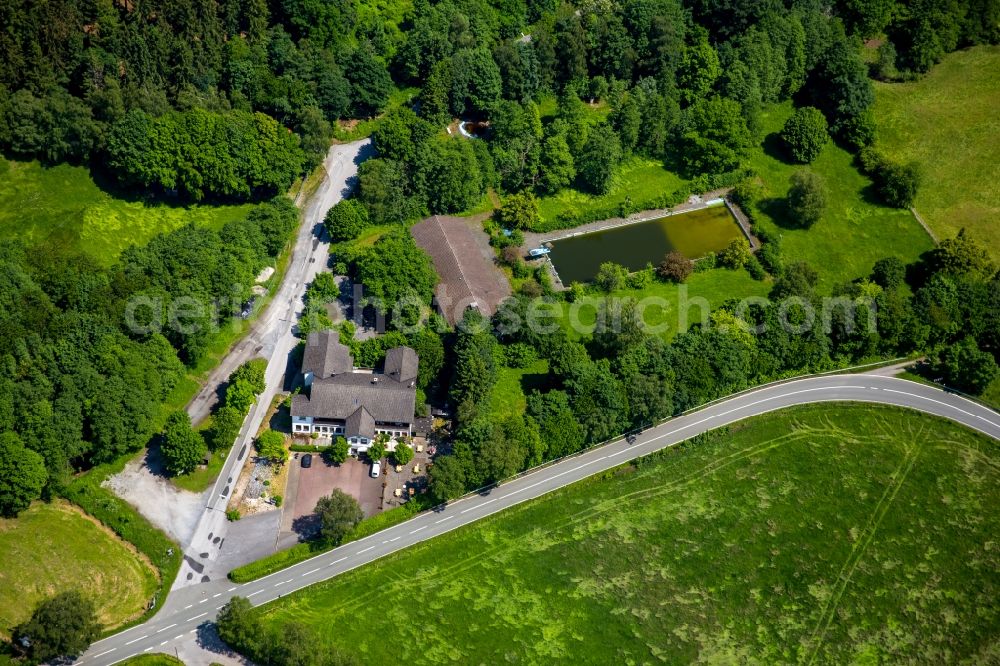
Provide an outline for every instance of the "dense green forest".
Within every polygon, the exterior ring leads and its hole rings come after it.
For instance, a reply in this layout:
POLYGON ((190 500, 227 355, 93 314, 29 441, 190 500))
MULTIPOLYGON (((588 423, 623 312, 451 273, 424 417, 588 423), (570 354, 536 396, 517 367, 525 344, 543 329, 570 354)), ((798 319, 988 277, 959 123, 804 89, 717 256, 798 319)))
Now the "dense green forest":
MULTIPOLYGON (((760 141, 758 117, 762 105, 788 99, 811 110, 786 135, 823 142, 823 132, 863 154, 862 165, 887 182, 877 184, 885 200, 904 206, 913 193, 906 166, 890 164, 877 152, 869 66, 859 55, 862 40, 886 35, 875 72, 920 73, 953 48, 1000 39, 1000 2, 816 0, 644 0, 599 4, 466 0, 374 7, 362 1, 236 0, 217 2, 141 0, 26 0, 0 3, 0 144, 11 157, 86 163, 132 189, 196 200, 264 198, 279 193, 324 155, 337 121, 381 115, 398 86, 418 88, 413 105, 398 106, 377 123, 373 136, 380 155, 361 166, 357 201, 341 207, 334 237, 347 241, 367 227, 470 208, 489 187, 503 194, 553 192, 569 187, 599 193, 608 188, 617 163, 633 153, 660 160, 701 187, 741 183, 750 146, 760 141), (443 129, 455 116, 489 121, 485 141, 454 141, 443 129), (542 116, 540 102, 555 96, 555 110, 542 116), (589 112, 596 103, 607 106, 606 120, 589 112)), ((182 373, 204 353, 208 333, 245 300, 255 272, 280 251, 295 222, 288 202, 277 202, 218 232, 188 227, 129 250, 107 271, 72 253, 42 253, 10 243, 2 248, 0 422, 6 458, 35 452, 45 466, 25 465, 24 492, 5 506, 10 513, 75 470, 138 448, 151 436, 159 406, 182 373), (138 295, 163 304, 185 297, 216 306, 183 314, 195 325, 163 327, 126 324, 126 315, 159 321, 171 314, 154 308, 125 312, 138 295)), ((885 288, 886 307, 902 309, 894 330, 788 341, 765 360, 752 361, 731 337, 694 331, 681 336, 663 354, 645 337, 595 335, 592 349, 553 340, 517 340, 547 356, 562 388, 531 401, 542 432, 573 431, 565 411, 593 405, 600 415, 573 414, 588 442, 788 369, 823 367, 826 360, 922 345, 910 311, 931 298, 934 318, 949 307, 964 333, 975 319, 964 311, 983 300, 988 281, 957 285, 934 278, 914 296, 885 288), (623 403, 622 382, 634 396, 623 403)), ((429 302, 434 277, 404 231, 386 236, 369 248, 340 252, 337 260, 376 297, 390 300, 411 291, 429 302)), ((809 294, 809 267, 782 267, 776 238, 750 264, 788 294, 809 294)), ((564 450, 566 445, 531 445, 532 454, 508 459, 504 471, 564 450)), ((486 342, 458 336, 458 368, 474 350, 489 367, 486 342)), ((481 427, 482 440, 516 439, 523 422, 481 427)), ((475 405, 476 381, 466 391, 460 371, 450 391, 457 405, 475 405)), ((983 333, 974 349, 996 349, 983 333)), ((737 191, 752 199, 752 186, 737 191)))
POLYGON ((369 117, 384 110, 395 84, 420 87, 417 109, 427 128, 401 118, 410 131, 382 132, 383 157, 398 164, 369 167, 369 193, 386 179, 404 176, 385 215, 408 215, 410 196, 433 211, 462 209, 484 187, 559 189, 579 179, 581 187, 601 191, 615 162, 632 151, 671 160, 690 173, 716 173, 734 169, 749 145, 759 105, 790 97, 823 111, 836 137, 855 146, 869 142, 874 134, 868 109, 874 97, 857 47, 860 39, 888 34, 879 62, 879 72, 922 72, 959 46, 998 41, 1000 5, 997 1, 787 0, 651 0, 598 4, 465 0, 376 8, 362 1, 274 0, 171 1, 153 0, 9 0, 0 5, 0 142, 12 155, 52 161, 93 161, 125 182, 191 197, 243 198, 277 193, 324 154, 337 120, 369 117), (494 123, 490 154, 430 138, 452 116, 486 116, 494 123), (578 101, 607 98, 613 108, 610 127, 583 128, 578 101), (531 101, 547 91, 562 97, 557 120, 542 129, 531 101))
POLYGON ((162 403, 183 375, 185 365, 198 363, 215 331, 240 311, 260 270, 275 259, 297 226, 297 211, 287 199, 282 198, 254 210, 247 219, 228 224, 218 232, 191 225, 153 239, 146 247, 129 247, 114 266, 104 270, 83 255, 69 251, 34 254, 15 241, 0 245, 0 443, 0 469, 5 472, 0 489, 0 513, 13 516, 41 494, 48 496, 59 491, 71 472, 111 460, 144 447, 162 424, 162 403))

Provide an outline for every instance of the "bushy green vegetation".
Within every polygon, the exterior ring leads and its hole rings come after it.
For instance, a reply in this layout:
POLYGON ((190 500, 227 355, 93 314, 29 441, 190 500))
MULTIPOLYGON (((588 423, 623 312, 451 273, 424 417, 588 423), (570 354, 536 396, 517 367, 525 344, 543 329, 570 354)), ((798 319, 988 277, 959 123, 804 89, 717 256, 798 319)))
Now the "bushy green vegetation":
POLYGON ((998 582, 992 574, 990 536, 1000 529, 995 447, 985 438, 946 422, 895 409, 853 406, 798 408, 753 419, 630 466, 575 485, 291 595, 252 612, 268 626, 281 628, 294 621, 313 627, 320 646, 334 647, 368 663, 399 660, 433 664, 445 659, 479 663, 498 653, 526 661, 623 663, 661 660, 685 664, 699 659, 845 663, 861 657, 884 661, 976 660, 990 649, 1000 615, 998 582), (413 623, 401 595, 423 610, 420 623, 413 623), (347 620, 361 611, 371 614, 364 626, 347 620))
MULTIPOLYGON (((19 361, 0 380, 0 432, 15 432, 26 446, 42 456, 48 469, 47 490, 56 494, 67 484, 71 471, 93 464, 106 463, 139 450, 163 425, 167 414, 162 405, 172 399, 186 368, 198 364, 247 298, 258 271, 280 254, 297 223, 296 209, 284 198, 253 209, 246 219, 229 223, 220 231, 190 226, 153 238, 146 247, 130 246, 111 269, 103 269, 77 254, 35 254, 16 241, 0 245, 0 264, 10 279, 0 291, 0 323, 6 334, 0 342, 0 354, 19 361), (14 405, 23 406, 26 412, 15 418, 14 405)), ((190 456, 176 471, 190 470, 190 456)))
POLYGON ((98 621, 106 629, 112 629, 141 615, 158 587, 157 572, 127 544, 65 501, 58 500, 51 503, 36 503, 16 520, 0 520, 0 561, 4 562, 0 579, 0 636, 9 638, 14 627, 28 619, 37 604, 59 592, 79 590, 96 604, 98 621))
POLYGON ((111 266, 128 245, 144 245, 156 235, 176 230, 189 224, 218 231, 225 225, 245 218, 255 205, 180 205, 157 201, 117 190, 101 189, 87 168, 65 164, 44 167, 37 162, 14 161, 0 158, 0 240, 18 239, 44 252, 81 253, 102 266, 111 266))
POLYGON ((950 54, 924 77, 906 83, 876 83, 876 102, 874 109, 879 131, 879 146, 891 157, 902 163, 919 162, 924 178, 915 201, 916 209, 940 238, 952 237, 963 227, 989 249, 994 258, 1000 257, 1000 231, 994 222, 1000 215, 1000 164, 993 138, 997 135, 996 112, 1000 87, 1000 46, 981 46, 950 54))
MULTIPOLYGON (((643 313, 646 324, 668 340, 689 326, 701 321, 702 313, 701 302, 706 301, 710 310, 718 309, 727 299, 767 295, 771 287, 769 283, 752 279, 747 272, 742 270, 714 269, 691 274, 680 289, 677 284, 656 280, 640 288, 627 287, 610 292, 609 297, 640 300, 648 297, 654 299, 643 313), (687 303, 686 312, 681 312, 682 303, 687 303)), ((570 339, 585 339, 594 328, 603 295, 587 291, 587 298, 578 305, 566 304, 561 310, 560 325, 570 339), (575 317, 582 325, 582 329, 573 325, 570 307, 575 308, 575 317)))
POLYGON ((617 215, 623 205, 627 212, 632 206, 632 202, 641 202, 672 193, 685 185, 684 179, 665 168, 661 161, 639 157, 633 157, 623 163, 616 173, 609 191, 601 195, 593 195, 573 189, 564 189, 555 194, 541 197, 539 201, 540 225, 535 230, 548 230, 573 225, 565 221, 600 219, 591 211, 599 211, 598 216, 611 217, 617 215), (604 211, 610 211, 611 215, 605 215, 604 211))

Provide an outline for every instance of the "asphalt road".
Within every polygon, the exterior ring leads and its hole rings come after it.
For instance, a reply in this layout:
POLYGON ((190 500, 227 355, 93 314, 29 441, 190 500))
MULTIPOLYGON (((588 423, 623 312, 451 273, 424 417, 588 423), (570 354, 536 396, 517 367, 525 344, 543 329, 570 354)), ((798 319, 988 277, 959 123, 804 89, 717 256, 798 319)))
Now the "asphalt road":
POLYGON ((994 411, 956 395, 925 385, 871 373, 808 378, 745 392, 644 431, 631 446, 621 439, 532 472, 489 491, 453 502, 441 510, 426 512, 408 521, 253 582, 237 586, 227 581, 216 581, 173 590, 161 611, 151 621, 95 643, 78 662, 90 666, 105 666, 144 652, 172 652, 172 643, 191 639, 233 595, 248 597, 255 605, 263 604, 307 586, 331 578, 372 561, 621 464, 629 460, 674 445, 696 435, 753 416, 795 405, 840 401, 863 402, 906 407, 952 420, 1000 441, 1000 416, 994 411))
MULTIPOLYGON (((324 163, 326 176, 306 204, 288 270, 278 290, 245 339, 227 355, 220 367, 228 370, 217 369, 207 386, 224 381, 233 370, 245 361, 259 357, 267 359, 266 388, 251 409, 215 483, 205 496, 205 506, 189 543, 185 544, 185 559, 173 588, 202 583, 206 569, 218 557, 229 527, 225 513, 230 494, 244 460, 249 455, 253 440, 276 392, 282 390, 290 354, 299 341, 292 329, 304 307, 303 297, 307 286, 321 270, 326 268, 329 256, 329 245, 322 228, 326 212, 346 194, 361 162, 372 153, 371 140, 365 140, 332 146, 324 163)), ((204 409, 211 401, 206 395, 214 395, 215 389, 203 389, 188 408, 189 412, 204 409)))

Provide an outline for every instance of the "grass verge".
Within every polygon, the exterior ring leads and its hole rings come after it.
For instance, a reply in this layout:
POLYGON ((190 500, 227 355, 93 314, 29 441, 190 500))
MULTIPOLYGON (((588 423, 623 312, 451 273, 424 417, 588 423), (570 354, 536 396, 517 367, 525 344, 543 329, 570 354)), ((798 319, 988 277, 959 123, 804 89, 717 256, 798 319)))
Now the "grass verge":
POLYGON ((367 663, 479 663, 496 659, 530 663, 694 663, 846 663, 980 661, 995 653, 995 638, 1000 627, 1000 555, 991 544, 1000 527, 1000 492, 996 443, 947 422, 907 411, 873 406, 826 405, 793 409, 763 416, 524 504, 278 600, 257 610, 271 627, 295 621, 310 625, 318 635, 316 650, 333 645, 367 663), (351 622, 362 612, 366 623, 351 622))
POLYGON ((1000 260, 1000 229, 995 222, 1000 216, 1000 163, 996 144, 1000 133, 1000 46, 979 46, 951 53, 927 74, 914 82, 900 83, 876 83, 875 111, 881 147, 893 158, 902 162, 915 161, 921 166, 923 181, 914 206, 941 239, 953 236, 964 226, 974 238, 986 245, 995 259, 1000 260))

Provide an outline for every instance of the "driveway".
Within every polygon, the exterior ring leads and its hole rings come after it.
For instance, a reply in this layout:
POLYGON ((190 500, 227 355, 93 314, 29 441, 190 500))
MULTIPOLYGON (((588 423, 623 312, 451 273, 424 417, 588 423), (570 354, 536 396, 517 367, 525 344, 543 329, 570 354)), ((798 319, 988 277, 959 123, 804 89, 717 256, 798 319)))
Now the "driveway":
POLYGON ((326 462, 321 455, 314 455, 312 466, 308 468, 301 468, 301 459, 292 461, 289 476, 288 490, 294 489, 295 498, 289 497, 289 503, 282 520, 282 533, 293 532, 300 537, 306 536, 317 528, 313 512, 319 499, 330 494, 332 490, 338 489, 357 499, 366 517, 374 515, 380 512, 383 476, 377 479, 370 478, 370 464, 350 457, 343 465, 333 465, 326 462))

